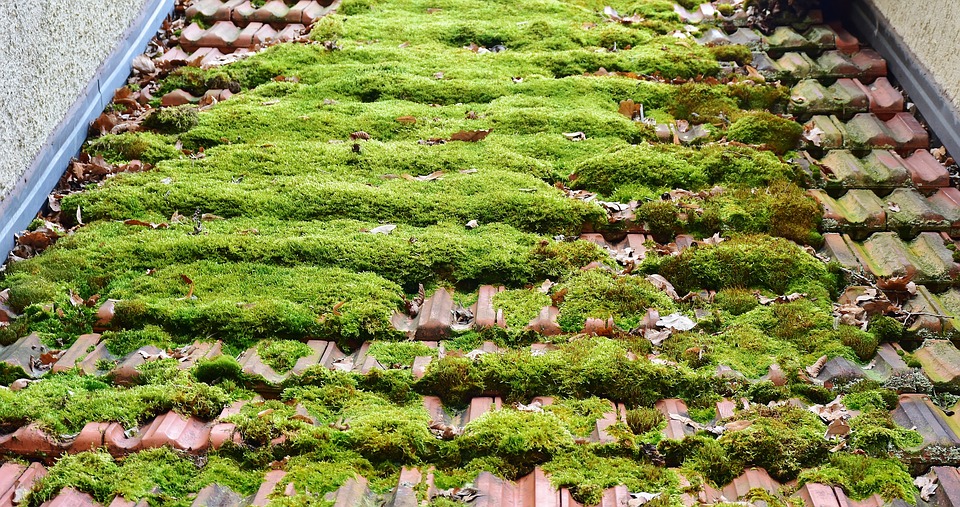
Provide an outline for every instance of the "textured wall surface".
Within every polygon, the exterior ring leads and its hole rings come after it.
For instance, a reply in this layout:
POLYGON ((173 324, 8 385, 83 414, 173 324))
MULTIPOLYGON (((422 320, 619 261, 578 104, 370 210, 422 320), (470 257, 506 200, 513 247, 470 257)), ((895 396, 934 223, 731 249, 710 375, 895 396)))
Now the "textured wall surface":
POLYGON ((936 81, 956 107, 960 108, 960 30, 956 29, 960 21, 960 0, 870 0, 890 23, 921 62, 931 73, 936 81))
POLYGON ((0 1, 0 116, 0 198, 7 195, 11 187, 27 168, 48 136, 65 117, 69 109, 94 75, 98 67, 118 43, 124 32, 139 14, 146 0, 31 0, 24 2, 0 1))

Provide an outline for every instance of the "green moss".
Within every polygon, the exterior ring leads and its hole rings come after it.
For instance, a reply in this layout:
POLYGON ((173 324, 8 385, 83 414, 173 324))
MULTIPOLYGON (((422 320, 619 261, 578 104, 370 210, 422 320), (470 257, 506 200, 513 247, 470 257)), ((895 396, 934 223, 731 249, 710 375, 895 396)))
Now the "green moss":
POLYGON ((662 200, 656 200, 643 203, 636 211, 636 216, 638 220, 644 221, 657 242, 662 243, 668 243, 672 241, 676 235, 680 225, 679 218, 680 211, 676 204, 670 201, 662 200))
POLYGON ((716 232, 763 233, 818 247, 822 241, 822 237, 817 233, 822 214, 819 204, 793 183, 780 181, 772 183, 767 189, 741 189, 729 190, 715 196, 710 196, 701 202, 697 200, 690 204, 702 207, 702 213, 688 214, 692 228, 705 236, 709 236, 716 232))
POLYGON ((723 310, 733 315, 743 315, 759 305, 757 298, 751 291, 744 289, 731 288, 722 290, 716 293, 715 300, 716 304, 723 310))
POLYGON ((517 328, 521 329, 527 326, 531 321, 537 317, 543 308, 552 304, 550 297, 546 294, 538 290, 519 289, 505 291, 497 293, 493 299, 494 308, 502 309, 505 317, 508 328, 517 328))
POLYGON ((563 330, 570 332, 576 332, 582 329, 586 319, 591 317, 605 319, 612 317, 617 325, 624 329, 629 329, 636 326, 649 308, 656 308, 668 314, 675 307, 671 299, 643 278, 632 276, 618 276, 601 269, 592 269, 576 274, 555 290, 567 290, 564 301, 560 306, 558 322, 563 330))
MULTIPOLYGON (((781 481, 789 480, 796 477, 802 469, 819 464, 828 456, 828 444, 823 435, 826 429, 817 416, 806 410, 788 407, 773 410, 763 409, 752 414, 753 424, 742 430, 725 433, 718 441, 724 448, 731 459, 747 466, 762 466, 775 478, 781 481)), ((744 413, 740 418, 748 417, 744 413)))
POLYGON ((886 500, 902 499, 912 503, 914 499, 914 489, 912 478, 901 462, 892 458, 867 458, 849 453, 837 453, 830 458, 829 464, 803 472, 800 476, 800 484, 809 483, 820 483, 840 487, 855 500, 865 499, 875 494, 879 494, 886 500))
POLYGON ((544 470, 550 474, 551 483, 557 488, 564 487, 570 488, 574 499, 586 505, 598 505, 606 489, 624 484, 631 491, 664 491, 676 484, 676 479, 671 472, 642 461, 621 457, 603 457, 595 455, 581 447, 569 452, 563 452, 544 465, 544 470))
POLYGON ((923 441, 922 437, 915 431, 901 427, 894 422, 887 411, 883 409, 866 411, 851 421, 852 438, 850 443, 853 449, 862 449, 872 456, 879 457, 886 457, 891 450, 899 450, 915 448, 921 445, 923 441))
POLYGON ((407 367, 413 364, 414 359, 418 356, 425 356, 436 357, 438 352, 437 349, 429 347, 418 342, 390 342, 376 341, 371 344, 368 353, 376 358, 380 364, 388 368, 395 367, 407 367))
POLYGON ((310 38, 315 41, 332 41, 337 40, 339 36, 343 33, 344 27, 343 22, 339 16, 334 15, 332 16, 325 16, 318 20, 312 25, 310 33, 310 38))
POLYGON ((117 332, 109 331, 103 333, 102 339, 106 344, 107 350, 115 356, 122 357, 146 345, 153 345, 164 349, 171 346, 174 343, 171 336, 158 326, 148 325, 142 329, 134 330, 125 330, 117 332))
POLYGON ((871 360, 877 352, 878 344, 878 340, 875 335, 861 330, 852 326, 840 326, 838 330, 839 337, 842 343, 854 350, 860 360, 866 362, 871 360))
MULTIPOLYGON (((101 380, 72 373, 47 377, 18 392, 5 391, 0 400, 0 424, 20 424, 32 421, 55 435, 77 433, 87 422, 118 422, 127 427, 136 426, 163 412, 174 410, 184 415, 193 415, 205 419, 217 417, 231 397, 223 389, 198 382, 186 372, 177 372, 174 364, 172 372, 168 369, 164 375, 156 376, 140 375, 144 384, 128 388, 115 388, 101 380)), ((156 362, 148 364, 152 367, 166 368, 171 365, 156 362)))
POLYGON ((654 408, 640 407, 639 408, 628 410, 626 416, 627 423, 633 433, 637 435, 641 435, 658 428, 665 420, 663 414, 658 410, 654 408))
POLYGON ((446 403, 463 404, 471 398, 486 393, 496 393, 510 402, 517 401, 527 403, 536 396, 558 396, 584 398, 590 396, 629 403, 630 406, 651 406, 659 399, 677 397, 692 400, 709 396, 715 382, 711 374, 694 372, 685 367, 668 367, 643 360, 629 360, 627 344, 603 338, 587 338, 560 345, 558 351, 536 356, 527 350, 512 351, 502 354, 484 354, 475 363, 466 358, 448 356, 430 364, 423 379, 417 383, 416 388, 420 393, 440 396, 446 403))
POLYGON ((560 452, 573 446, 573 436, 563 425, 557 416, 549 412, 537 413, 505 409, 487 413, 468 424, 459 440, 460 451, 468 459, 497 457, 508 467, 500 472, 508 478, 516 479, 532 471, 533 467, 544 463, 560 452))
POLYGON ((829 291, 836 291, 836 282, 823 263, 811 256, 790 241, 762 236, 744 236, 711 246, 701 246, 685 250, 681 255, 667 259, 661 266, 661 273, 672 282, 680 293, 701 288, 716 290, 735 287, 768 289, 778 294, 782 294, 804 282, 816 284, 829 291))
POLYGON ((741 45, 720 45, 709 48, 718 61, 732 61, 742 66, 752 64, 753 57, 751 48, 741 45))
POLYGON ((707 145, 701 148, 692 148, 670 145, 653 145, 643 144, 624 148, 583 161, 574 168, 578 178, 572 183, 575 187, 594 191, 623 200, 659 194, 656 189, 682 188, 696 191, 718 184, 727 184, 736 187, 758 186, 794 177, 795 169, 777 159, 773 154, 745 147, 712 145, 707 145))
POLYGON ((150 132, 137 132, 103 136, 90 141, 87 147, 88 152, 101 155, 109 162, 120 163, 132 160, 140 160, 145 163, 156 164, 162 160, 177 159, 182 153, 175 149, 169 138, 150 132))
POLYGON ((882 315, 871 317, 867 330, 875 336, 879 342, 883 343, 892 342, 899 342, 904 333, 904 325, 892 317, 882 315))
POLYGON ((785 119, 767 112, 759 112, 744 115, 735 121, 727 131, 727 137, 731 140, 753 145, 763 145, 780 155, 797 148, 802 132, 802 126, 798 123, 791 120, 785 119))
POLYGON ((256 470, 246 470, 238 463, 214 453, 209 454, 200 464, 169 448, 164 447, 139 452, 120 459, 114 459, 104 450, 100 450, 64 455, 48 470, 48 474, 37 482, 37 486, 27 499, 28 505, 36 506, 52 498, 63 488, 70 487, 89 494, 102 504, 108 504, 116 496, 122 496, 130 501, 147 500, 150 504, 180 505, 179 501, 210 483, 215 483, 228 487, 241 494, 253 494, 261 484, 263 472, 256 470))
POLYGON ((152 129, 165 134, 174 134, 186 132, 199 124, 199 115, 196 108, 190 105, 182 105, 173 107, 163 108, 152 113, 143 120, 142 124, 144 128, 152 129))
POLYGON ((257 343, 257 351, 261 360, 277 372, 282 374, 292 369, 298 359, 305 357, 312 353, 312 349, 303 342, 291 340, 264 340, 257 343))

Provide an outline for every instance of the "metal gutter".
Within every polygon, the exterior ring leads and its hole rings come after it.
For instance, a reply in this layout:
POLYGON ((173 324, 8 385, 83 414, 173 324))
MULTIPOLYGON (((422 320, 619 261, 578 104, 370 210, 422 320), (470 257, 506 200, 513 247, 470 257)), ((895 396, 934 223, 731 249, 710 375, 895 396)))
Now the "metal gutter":
POLYGON ((133 58, 142 53, 168 14, 173 11, 174 0, 147 0, 140 14, 126 30, 115 48, 106 58, 69 110, 64 118, 49 135, 35 158, 7 196, 0 203, 0 252, 5 258, 15 245, 14 235, 28 227, 67 168, 71 159, 78 154, 87 136, 89 125, 105 108, 111 101, 115 90, 125 85, 130 71, 133 58))
POLYGON ((881 13, 872 0, 857 0, 844 7, 845 16, 856 29, 861 40, 869 44, 887 60, 890 69, 916 106, 930 129, 951 154, 960 154, 960 114, 944 91, 937 83, 934 76, 896 32, 888 20, 881 13))

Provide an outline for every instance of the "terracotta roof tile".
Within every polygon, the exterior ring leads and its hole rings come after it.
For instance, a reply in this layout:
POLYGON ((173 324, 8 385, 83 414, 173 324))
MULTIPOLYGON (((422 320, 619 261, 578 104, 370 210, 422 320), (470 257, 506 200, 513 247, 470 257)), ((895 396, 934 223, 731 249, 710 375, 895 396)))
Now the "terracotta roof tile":
POLYGON ((951 428, 943 411, 934 405, 926 395, 918 394, 904 394, 899 396, 899 406, 891 412, 892 419, 899 425, 909 429, 915 429, 924 438, 924 445, 942 445, 955 446, 960 445, 960 437, 951 428))
POLYGON ((671 416, 676 415, 685 418, 689 418, 687 407, 683 401, 679 399, 665 399, 657 402, 654 406, 667 418, 667 425, 663 431, 664 436, 669 439, 681 439, 688 435, 692 435, 695 431, 687 425, 671 416))
POLYGON ((935 494, 936 505, 939 507, 960 507, 960 471, 954 467, 937 466, 932 468, 937 477, 939 485, 935 494))
POLYGON ((616 404, 609 402, 609 409, 602 417, 595 422, 595 427, 590 439, 591 442, 607 443, 615 442, 616 438, 607 433, 607 429, 619 422, 626 424, 626 407, 622 404, 616 404))
POLYGON ((0 468, 0 506, 5 507, 12 507, 16 498, 18 504, 24 493, 32 488, 35 482, 47 474, 46 468, 40 463, 35 462, 27 466, 22 465, 18 463, 4 463, 0 468))
POLYGON ((559 310, 556 306, 549 306, 543 308, 537 317, 532 320, 527 326, 527 329, 534 331, 544 336, 553 336, 563 333, 557 321, 559 310))
POLYGON ((496 309, 493 304, 493 298, 496 294, 506 289, 502 286, 483 285, 479 290, 477 303, 470 308, 475 317, 475 327, 478 329, 486 329, 494 327, 506 327, 505 320, 502 309, 496 309))
POLYGON ((228 487, 213 483, 200 490, 191 505, 191 507, 239 507, 243 506, 246 499, 228 487))
POLYGON ((334 492, 326 494, 325 500, 334 502, 334 507, 352 507, 365 504, 365 499, 371 494, 368 485, 366 478, 359 476, 350 479, 334 492))
POLYGON ((761 489, 773 495, 778 496, 782 485, 776 481, 762 468, 751 468, 744 471, 744 473, 732 481, 721 490, 724 497, 731 501, 736 501, 742 499, 753 489, 761 489))
POLYGON ((851 152, 846 150, 833 150, 828 152, 824 158, 817 162, 823 169, 823 175, 825 180, 825 187, 829 189, 865 189, 887 191, 891 189, 908 185, 911 177, 909 168, 904 160, 896 152, 885 150, 872 150, 866 156, 859 158, 851 152))
POLYGON ((933 156, 928 150, 917 150, 912 154, 903 160, 909 172, 914 185, 921 191, 926 192, 938 188, 949 186, 949 174, 945 167, 939 162, 933 156))
POLYGON ((101 507, 101 504, 98 503, 89 495, 68 487, 63 489, 52 499, 40 505, 42 507, 101 507))
POLYGON ((960 266, 953 260, 951 251, 947 249, 940 235, 934 232, 923 232, 913 241, 905 242, 892 232, 874 233, 864 242, 857 242, 848 236, 834 233, 825 234, 825 245, 822 253, 850 269, 862 269, 877 277, 913 276, 916 283, 924 284, 943 285, 944 281, 956 278, 960 270, 960 266))
MULTIPOLYGON (((250 501, 249 506, 263 507, 269 504, 269 496, 276 490, 277 486, 283 479, 286 475, 286 472, 281 470, 272 470, 266 474, 263 482, 255 495, 250 501)), ((291 496, 295 493, 292 488, 292 483, 288 484, 283 493, 286 496, 291 496)))

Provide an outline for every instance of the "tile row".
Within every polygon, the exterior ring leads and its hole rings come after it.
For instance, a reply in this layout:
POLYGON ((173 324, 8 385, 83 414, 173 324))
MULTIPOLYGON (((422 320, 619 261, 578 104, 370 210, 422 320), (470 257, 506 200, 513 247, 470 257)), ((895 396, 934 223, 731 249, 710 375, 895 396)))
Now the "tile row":
MULTIPOLYGON (((230 21, 217 21, 210 27, 205 29, 197 23, 192 23, 182 31, 179 41, 182 50, 188 52, 194 52, 201 48, 213 48, 224 54, 231 53, 239 49, 255 50, 273 43, 291 41, 298 38, 307 31, 306 25, 298 23, 287 24, 277 30, 267 23, 253 22, 243 27, 238 26, 230 21)), ((161 61, 170 60, 162 57, 161 61)))
POLYGON ((813 176, 819 185, 832 192, 854 189, 868 189, 883 195, 898 187, 913 187, 926 196, 950 185, 950 176, 946 167, 942 164, 927 150, 917 150, 905 157, 892 150, 871 150, 861 157, 848 150, 830 150, 819 161, 808 152, 804 152, 800 163, 807 168, 816 168, 810 173, 817 172, 813 176))
POLYGON ((960 265, 953 259, 953 252, 948 246, 951 242, 950 238, 936 232, 922 232, 914 240, 904 241, 894 232, 877 232, 864 241, 856 241, 846 234, 828 233, 824 235, 825 244, 820 254, 838 262, 844 267, 853 271, 871 275, 876 278, 908 277, 920 285, 928 285, 933 290, 949 287, 960 274, 960 265))
MULTIPOLYGON (((729 14, 725 15, 718 10, 714 3, 705 2, 692 9, 688 9, 678 4, 674 3, 674 11, 683 22, 693 24, 718 24, 738 26, 745 26, 750 23, 750 15, 742 9, 738 8, 729 14)), ((783 20, 801 31, 815 25, 821 25, 825 22, 822 11, 810 8, 802 19, 783 20)))
POLYGON ((781 81, 785 83, 796 83, 809 79, 822 80, 857 79, 864 83, 873 83, 876 79, 888 76, 887 62, 873 49, 861 49, 855 53, 850 54, 837 50, 826 51, 819 56, 813 56, 800 52, 788 52, 779 57, 760 52, 753 53, 752 66, 769 81, 781 81))
POLYGON ((253 23, 288 24, 300 24, 308 26, 331 10, 335 2, 331 0, 269 0, 258 6, 250 0, 195 0, 186 10, 186 18, 191 21, 199 17, 205 21, 212 21, 216 22, 227 21, 243 26, 253 23))
POLYGON ((806 149, 823 151, 845 149, 854 150, 892 149, 905 156, 920 150, 929 149, 930 142, 929 133, 912 114, 900 112, 885 120, 872 113, 855 114, 851 120, 845 122, 835 116, 815 115, 805 126, 806 149))
POLYGON ((824 231, 845 233, 858 240, 865 239, 875 232, 891 231, 905 238, 912 238, 923 232, 943 232, 952 237, 960 238, 960 190, 954 187, 943 187, 928 198, 914 189, 899 187, 881 198, 873 190, 859 189, 850 190, 838 198, 832 197, 827 191, 816 189, 807 192, 822 205, 824 210, 822 227, 824 231))
POLYGON ((768 35, 752 29, 741 27, 729 32, 722 27, 708 28, 701 36, 696 39, 699 44, 707 46, 742 45, 756 51, 761 51, 773 54, 788 52, 819 52, 827 50, 837 50, 849 54, 857 53, 860 48, 860 41, 839 25, 816 25, 801 33, 791 27, 784 26, 778 27, 768 35))
POLYGON ((882 120, 889 120, 897 113, 905 111, 905 99, 903 93, 894 87, 886 77, 878 77, 870 84, 865 84, 858 79, 841 78, 828 86, 815 79, 805 79, 792 87, 788 109, 791 114, 804 118, 814 115, 833 115, 847 120, 857 113, 872 113, 882 120))

